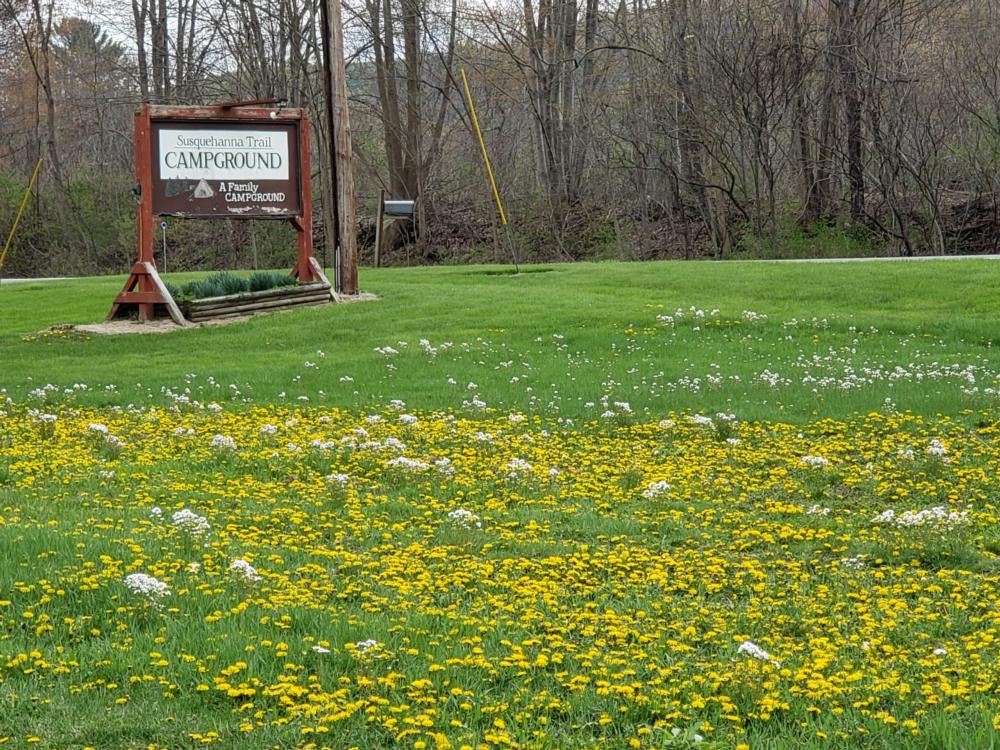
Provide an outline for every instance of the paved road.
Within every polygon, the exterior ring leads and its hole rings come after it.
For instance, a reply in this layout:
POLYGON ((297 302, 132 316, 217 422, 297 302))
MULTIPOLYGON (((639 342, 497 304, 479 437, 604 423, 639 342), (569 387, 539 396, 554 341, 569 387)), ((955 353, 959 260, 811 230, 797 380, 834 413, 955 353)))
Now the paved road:
POLYGON ((59 281, 68 280, 72 280, 73 277, 49 277, 45 278, 20 278, 0 279, 0 284, 4 285, 22 283, 59 281))

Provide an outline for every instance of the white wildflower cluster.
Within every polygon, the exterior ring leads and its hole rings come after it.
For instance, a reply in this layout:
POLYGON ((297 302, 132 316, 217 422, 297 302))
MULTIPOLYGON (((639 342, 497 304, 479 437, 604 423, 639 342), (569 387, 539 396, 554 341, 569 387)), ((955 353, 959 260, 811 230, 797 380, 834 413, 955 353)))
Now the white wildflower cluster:
POLYGON ((755 659, 769 662, 775 666, 780 666, 780 662, 771 658, 771 656, 767 651, 748 640, 740 645, 737 652, 739 654, 745 654, 755 659))
POLYGON ((230 565, 228 569, 244 582, 251 583, 256 582, 261 580, 261 576, 253 566, 245 560, 241 559, 235 559, 230 565))
POLYGON ((191 436, 195 435, 195 430, 192 428, 187 428, 180 426, 173 430, 173 434, 176 436, 191 436))
POLYGON ((103 440, 106 445, 116 450, 122 449, 124 446, 124 442, 120 438, 115 435, 109 433, 109 434, 103 436, 103 440))
POLYGON ((266 423, 260 428, 259 433, 265 435, 273 435, 277 433, 279 429, 277 425, 266 423))
POLYGON ((443 474, 449 476, 454 475, 454 468, 450 458, 444 457, 445 458, 436 459, 434 462, 435 467, 443 474))
POLYGON ((778 373, 772 372, 770 369, 766 368, 764 370, 757 374, 756 379, 767 384, 772 388, 776 388, 780 386, 788 386, 792 385, 793 380, 783 377, 778 373))
POLYGON ((462 404, 463 408, 485 409, 487 406, 487 402, 480 398, 478 394, 474 394, 471 400, 463 400, 462 404))
POLYGON ((402 414, 399 418, 399 422, 404 425, 413 425, 417 424, 418 420, 416 416, 409 414, 402 414))
POLYGON ((933 458, 945 462, 949 462, 947 448, 942 444, 940 440, 935 438, 929 444, 926 449, 926 453, 933 458))
POLYGON ((237 446, 235 441, 232 437, 224 435, 217 434, 212 437, 210 445, 212 449, 223 451, 235 451, 237 446))
POLYGON ((349 484, 351 478, 348 474, 342 473, 333 473, 325 476, 326 480, 332 483, 338 484, 342 486, 349 484))
POLYGON ((360 653, 364 653, 379 648, 380 644, 374 639, 369 639, 364 641, 360 641, 354 644, 355 649, 360 653))
POLYGON ((172 514, 172 522, 174 527, 195 537, 199 537, 207 534, 210 530, 210 525, 206 518, 195 513, 189 509, 184 508, 172 514))
POLYGON ((313 645, 311 648, 312 651, 319 654, 327 654, 331 653, 331 649, 318 645, 313 645))
POLYGON ((905 447, 907 448, 902 448, 897 451, 898 456, 905 459, 912 460, 915 458, 915 452, 912 447, 905 447))
POLYGON ((397 349, 396 349, 391 346, 387 345, 383 347, 376 347, 372 350, 375 352, 381 354, 385 356, 391 356, 395 355, 399 353, 397 349))
POLYGON ((147 598, 151 602, 155 603, 161 598, 170 594, 168 585, 164 582, 152 576, 142 573, 133 573, 125 577, 124 583, 131 593, 147 598))
POLYGON ((823 507, 817 504, 814 504, 804 511, 809 515, 819 515, 826 516, 831 513, 831 508, 823 507))
POLYGON ((369 424, 377 424, 383 422, 384 418, 380 415, 376 414, 366 416, 365 422, 369 424))
POLYGON ((841 559, 840 564, 845 567, 855 569, 862 569, 866 564, 866 557, 863 553, 855 556, 841 559))
POLYGON ((397 468, 409 471, 417 471, 429 468, 428 464, 422 461, 403 456, 399 456, 386 462, 388 468, 397 468))
POLYGON ((742 320, 753 323, 758 322, 766 322, 768 319, 768 315, 749 310, 744 310, 742 313, 742 320))
POLYGON ((822 468, 830 465, 830 461, 824 457, 818 456, 806 455, 801 458, 801 463, 808 465, 808 466, 822 468))
POLYGON ((524 421, 528 418, 525 415, 517 413, 512 413, 508 415, 508 421, 512 423, 519 423, 524 421))
POLYGON ((36 410, 32 409, 28 413, 39 422, 45 425, 54 425, 58 420, 57 415, 46 413, 42 413, 36 410))
POLYGON ((347 436, 341 440, 342 444, 357 448, 360 450, 370 450, 376 452, 393 451, 399 453, 403 453, 406 449, 406 445, 397 438, 391 436, 380 441, 365 441, 358 444, 352 436, 347 436))
POLYGON ((968 511, 958 511, 950 510, 942 506, 936 506, 931 508, 918 511, 907 511, 897 515, 893 509, 887 509, 872 519, 872 523, 879 524, 894 525, 901 528, 910 527, 930 527, 938 529, 944 529, 969 525, 971 521, 968 511))
POLYGON ((150 517, 154 520, 158 520, 162 519, 163 513, 162 509, 158 506, 154 506, 149 512, 150 517))
POLYGON ((477 431, 473 437, 477 442, 489 443, 494 441, 494 435, 490 433, 482 431, 477 431))
POLYGON ((687 415, 687 421, 697 426, 711 427, 715 424, 711 418, 700 414, 687 415))
POLYGON ((527 474, 531 472, 532 466, 529 462, 519 457, 516 457, 507 463, 505 467, 508 473, 508 477, 515 478, 527 474))
POLYGON ((673 326, 678 322, 686 318, 690 318, 697 322, 707 318, 714 319, 718 318, 720 311, 717 309, 713 309, 709 312, 691 305, 687 311, 682 308, 677 308, 672 315, 658 315, 657 320, 665 325, 673 326))
POLYGON ((35 388, 28 393, 28 399, 45 399, 49 393, 54 393, 59 391, 59 387, 50 383, 39 388, 35 388))
POLYGON ((333 449, 337 446, 337 442, 332 440, 326 441, 318 438, 312 440, 309 445, 311 449, 320 451, 333 449))
POLYGON ((124 443, 121 439, 110 432, 108 427, 101 423, 89 423, 87 429, 97 435, 101 436, 104 443, 114 449, 120 449, 124 447, 124 443))
POLYGON ((664 496, 671 490, 671 485, 664 480, 658 480, 650 483, 642 493, 642 496, 647 499, 656 499, 664 496))
POLYGON ((480 517, 476 514, 463 508, 458 508, 448 513, 448 518, 456 525, 467 529, 476 528, 482 528, 480 517))

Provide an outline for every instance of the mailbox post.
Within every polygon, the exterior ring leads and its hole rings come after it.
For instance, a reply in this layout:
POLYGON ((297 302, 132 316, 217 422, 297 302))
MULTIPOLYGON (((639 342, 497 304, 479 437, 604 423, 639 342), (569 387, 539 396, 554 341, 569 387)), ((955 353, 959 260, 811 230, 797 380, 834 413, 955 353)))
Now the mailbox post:
POLYGON ((416 199, 394 199, 386 200, 385 190, 380 190, 376 230, 374 261, 376 268, 381 266, 381 252, 385 229, 397 220, 415 220, 416 214, 416 199))

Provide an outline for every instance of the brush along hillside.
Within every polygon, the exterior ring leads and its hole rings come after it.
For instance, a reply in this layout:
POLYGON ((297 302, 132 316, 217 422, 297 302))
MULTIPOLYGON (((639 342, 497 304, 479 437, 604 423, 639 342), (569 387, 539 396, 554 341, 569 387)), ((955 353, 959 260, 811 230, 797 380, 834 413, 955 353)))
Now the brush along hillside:
POLYGON ((99 318, 118 280, 100 279, 1 288, 5 330, 0 336, 0 671, 0 740, 12 747, 75 748, 349 748, 986 748, 1000 746, 1000 524, 995 266, 979 261, 836 265, 598 265, 531 269, 517 277, 482 268, 379 272, 362 277, 380 301, 264 316, 223 328, 107 338, 45 328, 99 318))

